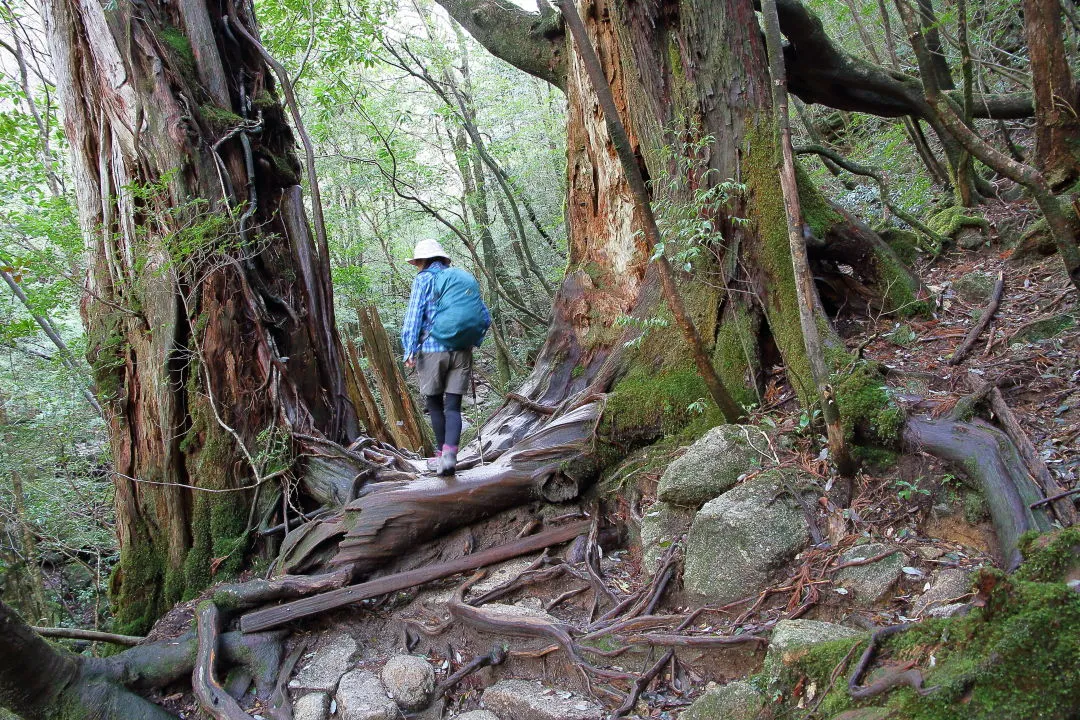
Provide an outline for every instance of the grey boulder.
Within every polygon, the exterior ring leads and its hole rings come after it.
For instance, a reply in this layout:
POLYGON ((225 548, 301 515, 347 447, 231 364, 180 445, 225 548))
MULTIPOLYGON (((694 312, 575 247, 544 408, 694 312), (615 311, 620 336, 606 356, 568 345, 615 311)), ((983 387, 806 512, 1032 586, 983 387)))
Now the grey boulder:
MULTIPOLYGON (((860 604, 871 605, 886 598, 902 574, 906 559, 902 552, 896 551, 872 563, 843 568, 835 573, 834 580, 852 593, 852 598, 860 604)), ((881 543, 870 543, 852 548, 841 557, 841 563, 863 560, 880 555, 888 551, 889 547, 881 543)))
POLYGON ((855 638, 864 634, 859 631, 837 624, 819 621, 798 619, 779 621, 774 628, 767 651, 764 666, 765 673, 772 679, 778 677, 784 666, 795 662, 805 656, 811 646, 825 642, 847 638, 855 638))
POLYGON ((765 704, 765 697, 749 683, 744 681, 736 681, 722 686, 710 685, 705 692, 680 716, 682 720, 753 720, 758 717, 765 704))
POLYGON ((802 510, 790 496, 777 496, 782 491, 796 486, 798 478, 793 473, 783 477, 778 469, 757 475, 706 504, 695 516, 688 535, 683 578, 687 594, 694 600, 721 604, 734 601, 755 593, 768 586, 774 572, 809 542, 809 530, 802 510))
POLYGON ((664 502, 697 510, 707 502, 734 486, 742 475, 761 467, 771 457, 768 436, 756 426, 726 424, 712 428, 688 448, 684 455, 672 462, 663 473, 657 491, 657 498, 664 502))
POLYGON ((545 687, 539 683, 522 680, 503 680, 486 689, 482 697, 482 703, 484 707, 494 712, 498 717, 511 720, 599 720, 606 716, 603 708, 591 701, 568 692, 545 687))
POLYGON ((688 531, 694 516, 694 511, 658 500, 645 513, 641 526, 642 566, 650 575, 656 572, 662 557, 669 546, 688 531))

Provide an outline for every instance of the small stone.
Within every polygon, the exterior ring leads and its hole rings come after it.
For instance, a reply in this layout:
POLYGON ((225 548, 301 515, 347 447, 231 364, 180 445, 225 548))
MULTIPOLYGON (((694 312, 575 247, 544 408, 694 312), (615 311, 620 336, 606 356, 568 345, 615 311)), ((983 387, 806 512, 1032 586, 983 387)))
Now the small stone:
POLYGON ((971 589, 971 582, 967 572, 959 569, 949 568, 939 572, 930 589, 914 601, 911 611, 913 616, 917 617, 936 607, 954 603, 968 595, 971 589))
POLYGON ((821 621, 800 620, 780 620, 773 629, 764 664, 765 673, 772 678, 778 677, 784 665, 788 665, 802 658, 808 651, 809 646, 834 640, 859 637, 864 633, 845 626, 821 621))
POLYGON ((977 227, 964 227, 957 231, 955 237, 958 246, 964 249, 973 250, 980 248, 986 242, 986 235, 984 229, 977 227))
POLYGON ((504 680, 486 689, 481 699, 484 707, 494 712, 498 717, 516 720, 599 720, 605 716, 605 712, 599 705, 573 695, 564 699, 539 683, 521 680, 504 680))
POLYGON ((661 501, 695 510, 735 485, 740 477, 770 460, 770 447, 767 435, 759 427, 746 425, 723 425, 713 428, 688 448, 684 455, 672 462, 663 473, 657 491, 657 497, 661 501))
POLYGON ((642 567, 651 575, 656 572, 661 558, 669 546, 688 531, 694 516, 691 510, 667 503, 658 500, 647 510, 643 518, 641 528, 642 567))
POLYGON ((424 659, 411 655, 397 655, 390 658, 384 666, 380 674, 383 685, 400 708, 407 712, 416 712, 426 707, 431 701, 435 687, 435 676, 433 667, 424 659))
POLYGON ((969 603, 954 603, 946 605, 931 608, 925 613, 931 617, 940 618, 945 618, 965 615, 970 609, 969 603))
POLYGON ((336 694, 339 712, 342 720, 395 720, 400 712, 394 701, 387 697, 385 689, 377 676, 369 671, 357 669, 347 673, 341 678, 336 694))
POLYGON ((929 545, 924 546, 919 546, 915 548, 915 552, 922 558, 928 560, 934 560, 939 559, 946 554, 945 551, 935 546, 929 545))
MULTIPOLYGON (((880 601, 887 597, 903 571, 905 556, 899 552, 894 552, 875 562, 864 565, 847 567, 836 572, 835 579, 845 587, 852 591, 852 597, 861 604, 870 605, 880 601)), ((881 543, 869 543, 851 549, 841 557, 841 563, 864 559, 882 554, 890 548, 886 545, 881 543)))
POLYGON ((681 720, 752 720, 758 717, 765 704, 765 697, 747 681, 735 681, 722 686, 710 684, 705 693, 696 700, 681 716, 681 720))
POLYGON ((475 710, 453 716, 452 720, 501 720, 494 713, 488 710, 475 710))
POLYGON ((293 681, 289 682, 289 687, 302 690, 332 693, 336 688, 339 680, 350 667, 358 648, 357 642, 349 634, 340 634, 329 639, 306 666, 302 668, 293 681))
POLYGON ((330 712, 330 697, 328 693, 322 692, 304 694, 293 703, 293 720, 326 720, 330 712))

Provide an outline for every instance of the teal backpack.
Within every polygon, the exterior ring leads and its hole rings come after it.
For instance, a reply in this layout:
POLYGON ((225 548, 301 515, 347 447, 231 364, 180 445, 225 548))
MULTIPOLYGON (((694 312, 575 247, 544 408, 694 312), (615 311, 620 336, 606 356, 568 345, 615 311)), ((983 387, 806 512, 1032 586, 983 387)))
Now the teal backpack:
POLYGON ((487 328, 483 311, 484 307, 478 283, 472 275, 463 269, 451 267, 446 269, 432 271, 434 275, 434 315, 430 336, 452 350, 461 350, 480 346, 487 328))

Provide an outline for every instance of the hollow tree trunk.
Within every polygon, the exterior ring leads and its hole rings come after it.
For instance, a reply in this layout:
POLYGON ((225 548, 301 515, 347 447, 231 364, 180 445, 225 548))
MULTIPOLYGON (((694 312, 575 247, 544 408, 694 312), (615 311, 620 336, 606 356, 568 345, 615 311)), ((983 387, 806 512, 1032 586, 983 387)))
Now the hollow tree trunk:
MULTIPOLYGON (((92 257, 82 309, 88 340, 88 353, 107 420, 116 475, 117 528, 122 556, 112 581, 119 630, 142 631, 164 607, 205 587, 216 568, 236 568, 248 549, 249 520, 281 494, 277 486, 297 451, 289 431, 349 442, 359 430, 343 381, 341 346, 335 330, 326 245, 313 242, 299 185, 300 168, 274 77, 241 28, 227 28, 222 5, 201 0, 172 0, 147 6, 89 0, 44 0, 43 9, 72 158, 81 223, 92 257)), ((246 6, 237 9, 242 24, 255 27, 246 6)))

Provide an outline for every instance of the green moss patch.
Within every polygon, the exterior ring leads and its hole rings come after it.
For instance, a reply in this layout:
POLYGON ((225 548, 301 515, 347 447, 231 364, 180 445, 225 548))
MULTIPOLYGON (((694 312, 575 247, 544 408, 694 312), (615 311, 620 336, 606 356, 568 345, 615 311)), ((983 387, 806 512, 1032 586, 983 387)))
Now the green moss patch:
POLYGON ((981 216, 965 214, 969 209, 958 206, 951 206, 931 216, 927 221, 927 226, 932 230, 943 237, 954 238, 960 230, 966 227, 973 227, 989 231, 989 222, 981 216))
MULTIPOLYGON (((924 687, 935 689, 924 697, 904 686, 862 702, 851 700, 844 681, 854 667, 857 652, 847 663, 842 676, 820 704, 819 717, 829 717, 862 706, 884 706, 904 720, 997 720, 1001 718, 1034 718, 1060 720, 1076 717, 1076 698, 1080 696, 1080 595, 1060 581, 1061 557, 1076 558, 1072 551, 1080 540, 1080 531, 1061 533, 1034 551, 1035 538, 1026 539, 1032 556, 1013 578, 993 570, 984 570, 977 583, 984 603, 965 617, 927 620, 885 642, 879 654, 878 667, 910 663, 924 674, 924 687)), ((832 672, 839 667, 853 642, 849 640, 818 645, 788 668, 781 681, 786 688, 801 680, 827 688, 832 672)), ((807 711, 785 705, 776 715, 780 718, 805 718, 807 711)), ((880 677, 880 670, 863 679, 864 684, 880 677)))
POLYGON ((860 362, 850 372, 834 382, 835 395, 846 437, 850 440, 861 440, 892 447, 897 443, 904 419, 903 411, 893 400, 885 383, 883 373, 879 364, 870 362, 860 362))

